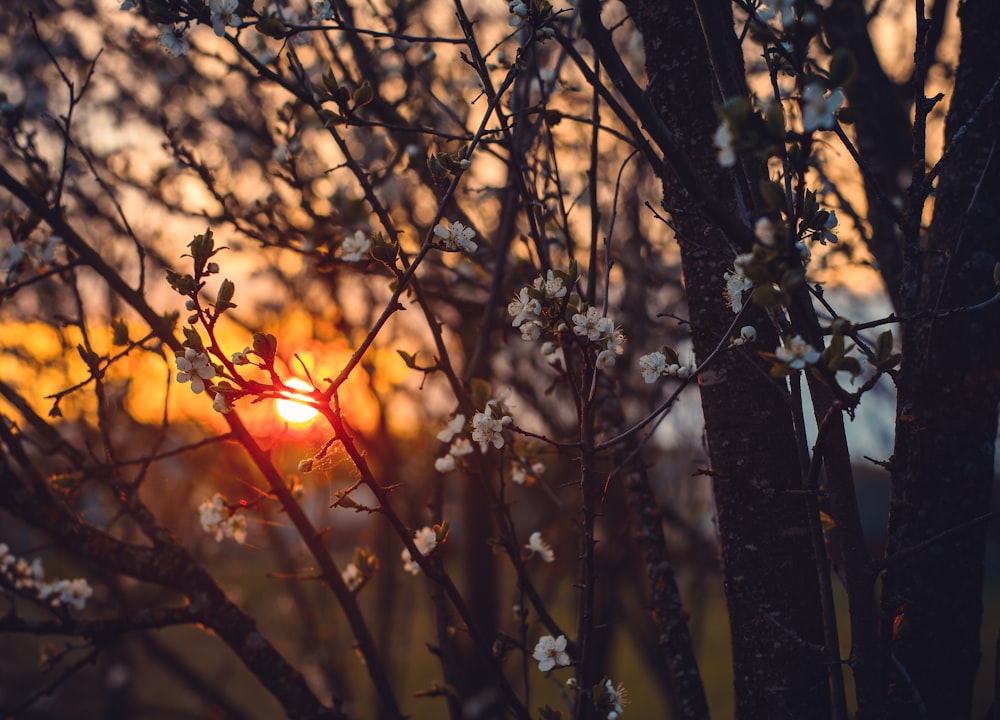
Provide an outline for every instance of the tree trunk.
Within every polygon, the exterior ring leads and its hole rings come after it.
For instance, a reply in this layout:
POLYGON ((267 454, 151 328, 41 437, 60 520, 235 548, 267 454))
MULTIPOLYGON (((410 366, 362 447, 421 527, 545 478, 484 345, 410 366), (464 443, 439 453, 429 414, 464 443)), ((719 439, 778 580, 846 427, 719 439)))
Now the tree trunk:
MULTIPOLYGON (((902 552, 983 514, 989 508, 1000 392, 1000 308, 995 304, 986 309, 908 324, 904 329, 903 362, 899 391, 889 543, 889 554, 902 552)), ((1000 93, 996 89, 995 29, 1000 21, 1000 7, 995 0, 968 0, 959 9, 962 26, 961 59, 945 134, 951 155, 941 171, 927 247, 906 261, 918 264, 919 287, 903 289, 913 294, 909 312, 943 310, 984 302, 997 292, 993 277, 1000 234, 1000 146, 1000 93), (980 109, 978 120, 970 121, 993 86, 993 98, 980 109), (966 135, 951 144, 962 127, 966 135)), ((974 676, 979 661, 985 524, 952 535, 888 567, 883 600, 884 634, 891 632, 889 670, 898 670, 890 689, 892 718, 916 718, 922 703, 929 718, 967 718, 970 714, 974 676)))
MULTIPOLYGON (((754 352, 726 351, 700 383, 725 566, 726 592, 732 630, 737 718, 814 718, 830 716, 828 674, 822 651, 823 640, 815 560, 810 546, 806 502, 800 494, 802 480, 797 458, 792 419, 784 383, 772 381, 754 352)), ((748 227, 751 219, 734 174, 719 167, 711 139, 719 123, 711 104, 721 99, 715 87, 729 88, 743 62, 733 33, 731 12, 717 7, 698 9, 697 3, 632 1, 626 3, 644 38, 651 101, 663 121, 683 145, 716 199, 726 206, 745 209, 741 216, 748 227), (729 19, 727 33, 708 32, 713 39, 711 54, 701 25, 729 19)), ((726 237, 702 212, 702 198, 693 196, 667 167, 664 173, 665 208, 671 213, 681 252, 696 357, 705 359, 725 335, 734 316, 723 301, 724 273, 731 268, 740 240, 726 237)), ((778 337, 761 309, 752 307, 744 318, 757 328, 761 348, 776 348, 778 337)))

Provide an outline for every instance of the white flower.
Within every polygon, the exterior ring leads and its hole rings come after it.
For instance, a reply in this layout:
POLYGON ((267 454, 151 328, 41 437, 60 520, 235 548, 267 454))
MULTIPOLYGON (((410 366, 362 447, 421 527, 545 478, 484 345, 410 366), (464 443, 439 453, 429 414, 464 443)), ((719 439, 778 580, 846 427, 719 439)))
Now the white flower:
POLYGON ((323 0, 321 1, 313 2, 312 8, 315 18, 322 21, 331 20, 334 16, 334 8, 333 8, 330 0, 323 0))
POLYGON ((450 455, 456 457, 461 457, 470 454, 473 450, 472 442, 465 438, 457 438, 452 441, 449 452, 450 455))
POLYGON ((245 365, 251 363, 247 356, 251 351, 251 347, 245 347, 244 350, 232 354, 231 361, 234 365, 245 365))
POLYGON ((837 243, 838 237, 833 231, 838 225, 839 221, 834 210, 830 210, 828 218, 824 225, 822 233, 820 237, 820 243, 824 245, 828 242, 833 243, 837 243))
POLYGON ((401 553, 401 557, 404 566, 404 570, 414 575, 419 574, 421 570, 420 565, 413 561, 409 549, 404 549, 401 553))
POLYGON ((511 467, 511 480, 516 484, 523 486, 527 482, 528 472, 520 462, 514 462, 511 467))
POLYGON ((353 591, 360 587, 362 576, 360 571, 353 563, 349 563, 342 573, 342 579, 344 583, 350 591, 353 591))
POLYGON ((176 57, 184 56, 190 48, 190 44, 184 33, 184 26, 178 27, 172 24, 159 24, 158 29, 161 34, 160 39, 161 44, 167 52, 176 57))
POLYGON ((137 0, 123 0, 123 1, 118 9, 122 11, 126 11, 137 7, 137 0))
POLYGON ((616 359, 615 353, 611 350, 603 350, 598 355, 596 359, 596 367, 603 370, 607 370, 615 365, 616 359))
POLYGON ((824 91, 821 86, 815 83, 811 83, 802 90, 801 105, 803 127, 807 133, 819 129, 832 129, 836 123, 834 115, 843 102, 844 97, 841 89, 834 89, 829 96, 824 96, 824 91))
POLYGON ((352 236, 345 237, 341 246, 341 259, 346 262, 359 262, 367 260, 369 254, 370 240, 365 232, 361 230, 357 230, 352 236))
POLYGON ((465 250, 467 252, 472 253, 476 251, 479 246, 471 239, 476 236, 476 231, 463 225, 461 222, 446 222, 446 224, 438 224, 434 229, 434 234, 442 239, 445 249, 449 251, 465 250))
POLYGON ((573 325, 573 332, 578 335, 585 336, 591 341, 595 341, 599 339, 606 333, 613 329, 613 323, 609 329, 610 320, 603 317, 599 309, 591 305, 584 314, 574 314, 572 318, 573 325))
POLYGON ((732 343, 735 346, 741 346, 755 342, 757 337, 757 330, 752 326, 743 326, 740 331, 740 336, 734 339, 732 343))
POLYGON ((726 288, 723 295, 734 314, 738 314, 742 311, 743 305, 743 293, 753 287, 753 283, 744 275, 742 269, 737 265, 732 273, 727 272, 723 275, 726 282, 726 288))
POLYGON ((543 292, 546 298, 551 299, 556 299, 564 297, 568 291, 562 277, 558 276, 550 269, 545 277, 539 276, 533 282, 533 287, 538 290, 543 292))
POLYGON ((520 327, 523 323, 533 321, 540 317, 542 306, 538 299, 530 297, 529 288, 523 286, 518 294, 508 305, 508 313, 515 318, 512 322, 512 327, 520 327))
POLYGON ((654 383, 665 371, 667 367, 665 355, 661 351, 656 351, 642 356, 639 360, 639 367, 644 380, 648 384, 654 383))
POLYGON ((549 544, 544 541, 540 532, 536 531, 530 535, 528 544, 524 547, 533 553, 540 555, 545 562, 550 563, 554 561, 554 552, 549 544))
POLYGON ((512 422, 511 416, 505 415, 495 418, 492 405, 487 405, 485 412, 477 412, 472 421, 473 426, 472 439, 480 444, 481 453, 485 453, 490 444, 499 449, 503 447, 504 443, 502 432, 504 427, 512 422))
POLYGON ((770 218, 762 217, 755 222, 754 232, 760 244, 766 247, 773 247, 775 243, 777 226, 770 218))
POLYGON ((540 337, 542 327, 536 322, 532 322, 523 323, 520 328, 521 334, 521 339, 524 341, 535 341, 540 337))
POLYGON ((225 36, 225 30, 227 26, 240 27, 241 21, 236 12, 239 6, 239 0, 209 0, 208 4, 211 14, 211 21, 215 34, 220 37, 225 36))
POLYGON ((623 683, 619 683, 616 687, 610 678, 605 678, 604 691, 602 699, 602 710, 607 705, 607 720, 618 720, 622 714, 624 705, 628 704, 627 693, 623 683))
POLYGON ((765 0, 760 3, 756 10, 757 16, 760 20, 766 23, 776 18, 779 20, 784 28, 788 28, 793 24, 795 19, 794 12, 794 0, 765 0))
POLYGON ((542 355, 548 357, 554 355, 558 352, 559 348, 557 343, 551 341, 547 341, 541 345, 541 351, 542 355))
POLYGON ((713 136, 713 141, 718 151, 718 162, 721 167, 731 167, 735 165, 737 158, 732 143, 734 139, 727 120, 723 120, 713 136))
POLYGON ((213 410, 222 414, 228 414, 233 409, 226 397, 223 393, 217 392, 213 401, 213 410))
POLYGON ((435 470, 441 473, 447 473, 456 469, 455 457, 450 453, 436 459, 434 464, 435 470))
POLYGON ((216 373, 208 358, 207 354, 201 353, 192 348, 187 348, 184 355, 175 359, 176 367, 178 371, 176 380, 181 383, 191 382, 191 389, 196 394, 203 392, 206 386, 204 380, 215 377, 216 373))
POLYGON ((53 607, 62 604, 72 604, 78 609, 83 609, 86 603, 86 599, 90 597, 93 592, 84 578, 71 580, 63 579, 39 585, 37 589, 39 599, 48 600, 53 607))
POLYGON ((808 343, 801 336, 796 335, 785 344, 776 348, 775 355, 779 361, 787 363, 791 369, 799 370, 808 365, 816 363, 821 358, 821 353, 808 343))
POLYGON ((557 638, 546 635, 540 638, 534 649, 532 657, 538 662, 540 671, 547 672, 557 665, 567 667, 570 663, 570 658, 566 652, 567 640, 565 636, 561 635, 557 638))
MULTIPOLYGON (((413 540, 415 547, 421 555, 426 556, 436 547, 437 543, 436 535, 433 529, 426 525, 425 527, 415 532, 413 540)), ((420 566, 412 558, 410 551, 405 547, 401 553, 401 558, 404 564, 404 569, 414 575, 419 574, 420 570, 420 566)))
POLYGON ((450 442, 455 436, 463 431, 466 423, 466 419, 464 414, 458 414, 437 434, 436 438, 442 442, 450 442))
POLYGON ((217 492, 212 498, 204 501, 199 507, 200 522, 204 531, 214 535, 216 541, 221 542, 224 537, 230 537, 240 544, 245 542, 247 534, 247 524, 246 517, 241 513, 230 514, 225 503, 225 499, 217 492))
POLYGON ((241 513, 233 513, 227 520, 224 527, 224 533, 226 537, 230 537, 235 540, 238 544, 244 544, 247 536, 247 523, 245 515, 241 513))

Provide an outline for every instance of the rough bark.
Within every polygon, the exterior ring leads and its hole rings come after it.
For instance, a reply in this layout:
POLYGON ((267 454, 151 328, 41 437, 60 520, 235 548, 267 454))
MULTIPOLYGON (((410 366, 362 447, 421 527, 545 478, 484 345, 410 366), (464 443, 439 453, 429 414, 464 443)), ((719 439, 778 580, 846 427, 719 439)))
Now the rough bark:
MULTIPOLYGON (((989 505, 1000 393, 1000 312, 996 304, 984 310, 908 324, 905 328, 894 456, 889 554, 907 550, 985 512, 989 505)), ((1000 208, 995 201, 1000 189, 1000 92, 983 107, 983 100, 996 82, 995 29, 1000 21, 1000 6, 993 0, 968 0, 959 9, 962 26, 961 58, 946 130, 950 156, 940 174, 934 217, 925 249, 906 262, 918 263, 919 288, 911 288, 917 303, 910 311, 945 310, 986 301, 997 292, 992 272, 1000 249, 1000 208), (970 122, 979 107, 978 120, 970 122)), ((897 673, 890 687, 890 715, 895 718, 917 717, 922 703, 929 718, 969 718, 975 672, 979 661, 985 526, 979 524, 888 567, 882 612, 893 658, 888 666, 901 665, 907 674, 897 673)))
MULTIPOLYGON (((737 718, 809 718, 830 716, 828 677, 822 652, 822 633, 815 563, 808 538, 807 510, 800 490, 801 480, 786 389, 769 378, 752 353, 727 352, 700 385, 723 549, 727 599, 732 629, 737 718)), ((729 16, 728 34, 715 37, 710 55, 701 24, 719 21, 720 8, 712 6, 702 18, 695 3, 634 1, 626 3, 645 40, 650 100, 661 118, 687 151, 716 200, 732 208, 746 207, 734 175, 718 167, 711 138, 719 122, 712 109, 717 83, 726 86, 732 74, 713 78, 713 66, 723 70, 742 63, 729 16)), ((681 251, 696 357, 705 358, 725 335, 733 316, 723 301, 724 273, 731 268, 736 249, 745 242, 745 234, 725 236, 704 214, 704 198, 693 195, 668 166, 664 173, 665 208, 671 213, 681 251)), ((777 346, 777 335, 762 312, 752 307, 745 320, 757 328, 762 348, 777 346)), ((749 224, 749 210, 743 210, 743 221, 749 224)))

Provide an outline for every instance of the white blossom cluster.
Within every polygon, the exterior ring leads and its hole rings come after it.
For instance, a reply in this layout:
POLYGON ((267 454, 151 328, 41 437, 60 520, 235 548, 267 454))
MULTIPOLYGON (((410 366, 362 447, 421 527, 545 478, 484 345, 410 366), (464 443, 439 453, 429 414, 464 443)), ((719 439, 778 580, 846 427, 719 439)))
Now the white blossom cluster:
POLYGON ((525 548, 529 550, 532 555, 538 554, 547 564, 553 562, 555 558, 554 552, 550 545, 543 539, 541 532, 535 530, 529 537, 529 541, 525 548))
MULTIPOLYGON (((437 537, 435 531, 430 526, 425 526, 414 533, 413 542, 419 552, 423 556, 427 556, 437 545, 437 537)), ((419 564, 413 560, 409 549, 404 548, 401 555, 405 570, 413 575, 419 574, 421 570, 419 564)))
POLYGON ((478 250, 478 245, 471 239, 476 236, 476 231, 457 221, 451 222, 445 220, 434 228, 434 235, 439 238, 444 249, 448 251, 465 251, 471 254, 478 250))
POLYGON ((201 526, 206 533, 214 534, 216 542, 220 542, 226 537, 231 538, 240 544, 244 544, 247 537, 247 518, 242 512, 230 512, 222 495, 217 493, 213 497, 204 501, 199 507, 199 515, 201 526))
POLYGON ((539 478, 546 472, 546 465, 540 461, 536 461, 532 463, 527 468, 525 462, 519 461, 514 461, 511 466, 511 479, 515 484, 523 486, 528 483, 529 478, 539 478))
POLYGON ((576 335, 584 337, 591 341, 602 343, 603 349, 598 353, 596 364, 600 369, 605 369, 615 366, 616 357, 624 352, 625 337, 620 327, 616 326, 611 318, 604 316, 598 308, 591 306, 585 312, 572 315, 573 331, 576 335))
POLYGON ((343 582, 352 593, 360 587, 363 577, 361 572, 357 566, 352 562, 347 565, 341 575, 343 582))
POLYGON ((691 376, 694 368, 676 363, 668 364, 666 355, 661 351, 654 351, 639 358, 639 367, 644 380, 648 385, 654 382, 660 377, 664 375, 681 379, 685 379, 691 376))
POLYGON ((821 358, 821 353, 798 334, 776 349, 775 356, 780 362, 787 363, 789 367, 795 370, 801 370, 807 365, 815 364, 821 358))
POLYGON ((745 256, 739 256, 732 272, 728 272, 724 273, 724 279, 726 284, 724 292, 724 297, 728 305, 734 313, 738 315, 743 309, 743 294, 753 288, 753 283, 744 273, 743 264, 739 261, 745 256))
POLYGON ((445 473, 454 470, 457 466, 456 460, 471 453, 473 449, 472 443, 466 437, 456 437, 465 431, 466 423, 466 418, 464 414, 457 414, 436 436, 440 442, 449 443, 448 452, 435 460, 435 468, 438 472, 445 473))
POLYGON ((371 242, 367 234, 362 230, 357 230, 354 234, 344 238, 341 247, 341 259, 345 262, 361 262, 368 259, 371 242))
POLYGON ((506 405, 507 392, 488 402, 484 411, 477 412, 472 419, 472 440, 479 444, 481 453, 485 453, 490 445, 498 449, 503 448, 505 441, 503 435, 504 428, 512 424, 513 420, 506 405))
POLYGON ((54 607, 71 605, 77 609, 84 609, 87 600, 92 596, 93 591, 85 578, 46 580, 41 560, 36 557, 31 563, 13 554, 7 544, 0 542, 0 575, 4 584, 21 591, 34 591, 39 599, 54 607))
POLYGON ((52 235, 44 240, 38 240, 31 238, 21 242, 12 243, 9 248, 0 250, 0 271, 4 272, 0 278, 0 282, 12 282, 29 270, 41 271, 54 264, 56 251, 62 241, 58 235, 52 235))
POLYGON ((546 276, 539 276, 528 286, 523 287, 508 305, 508 313, 513 317, 512 326, 520 329, 524 341, 533 341, 539 338, 547 322, 545 315, 546 308, 551 306, 553 301, 566 297, 567 289, 562 276, 555 274, 552 270, 548 270, 546 276))

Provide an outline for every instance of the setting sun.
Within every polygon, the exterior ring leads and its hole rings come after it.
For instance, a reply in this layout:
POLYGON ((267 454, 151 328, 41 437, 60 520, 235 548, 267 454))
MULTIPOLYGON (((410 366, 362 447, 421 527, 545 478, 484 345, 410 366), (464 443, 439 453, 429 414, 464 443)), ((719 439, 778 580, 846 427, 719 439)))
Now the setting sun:
MULTIPOLYGON (((303 403, 309 399, 303 395, 289 395, 287 399, 281 399, 276 402, 276 409, 279 416, 287 422, 296 424, 310 421, 319 413, 316 409, 303 403)), ((291 387, 303 390, 312 390, 311 386, 304 381, 297 378, 293 378, 285 384, 291 387)))

